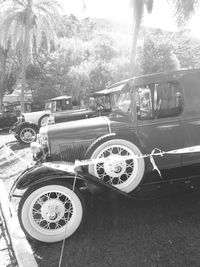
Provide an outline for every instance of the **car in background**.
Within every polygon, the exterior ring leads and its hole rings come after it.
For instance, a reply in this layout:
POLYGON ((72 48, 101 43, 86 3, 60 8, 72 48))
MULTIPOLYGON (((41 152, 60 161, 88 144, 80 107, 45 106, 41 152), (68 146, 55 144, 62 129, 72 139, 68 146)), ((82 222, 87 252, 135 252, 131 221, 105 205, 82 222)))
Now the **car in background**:
MULTIPOLYGON (((21 112, 21 107, 19 102, 15 102, 11 103, 4 103, 2 110, 0 112, 0 130, 4 130, 9 129, 16 123, 18 122, 18 117, 20 116, 21 112)), ((31 103, 29 102, 25 102, 25 110, 30 110, 31 106, 31 103)))
POLYGON ((40 127, 46 125, 48 121, 49 117, 50 114, 62 111, 71 110, 73 109, 72 100, 71 96, 58 96, 60 97, 53 98, 46 101, 44 110, 32 112, 26 112, 22 114, 21 115, 18 120, 15 124, 10 130, 10 132, 14 134, 15 138, 21 143, 24 144, 28 144, 35 140, 40 127))
POLYGON ((72 102, 72 98, 68 96, 62 96, 51 99, 45 102, 45 110, 41 111, 28 113, 24 113, 16 124, 12 127, 11 131, 15 136, 18 141, 23 144, 29 144, 36 140, 37 133, 39 132, 40 127, 44 126, 48 124, 52 124, 76 120, 80 120, 88 118, 95 117, 103 115, 107 115, 111 112, 110 97, 109 93, 106 89, 92 94, 89 100, 89 107, 87 108, 77 109, 73 108, 72 102))

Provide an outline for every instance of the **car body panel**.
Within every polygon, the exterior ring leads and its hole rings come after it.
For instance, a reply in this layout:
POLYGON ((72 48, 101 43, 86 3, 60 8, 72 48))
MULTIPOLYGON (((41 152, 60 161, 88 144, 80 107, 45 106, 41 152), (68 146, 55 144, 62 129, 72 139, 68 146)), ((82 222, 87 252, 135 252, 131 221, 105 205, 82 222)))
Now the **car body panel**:
POLYGON ((16 114, 12 113, 7 113, 3 112, 1 113, 0 114, 0 129, 10 128, 13 125, 18 121, 17 117, 18 117, 16 114))
POLYGON ((50 148, 51 154, 51 160, 55 161, 56 160, 61 160, 69 154, 72 161, 77 157, 77 159, 82 159, 84 153, 89 144, 97 138, 105 134, 109 133, 109 122, 106 117, 99 117, 95 118, 91 118, 83 120, 73 121, 67 123, 62 123, 51 125, 46 126, 46 130, 49 131, 49 137, 51 140, 50 148), (75 144, 79 143, 78 149, 76 152, 72 153, 74 149, 74 142, 75 144), (66 130, 62 131, 62 129, 65 129, 65 125, 67 126, 66 130))
POLYGON ((16 189, 20 190, 24 190, 34 185, 47 181, 62 179, 64 179, 69 183, 74 184, 74 180, 76 179, 75 185, 77 186, 78 182, 81 186, 85 185, 92 194, 96 194, 100 195, 104 197, 109 197, 114 194, 120 194, 124 196, 129 197, 129 195, 106 183, 105 183, 99 179, 92 175, 87 175, 89 174, 82 171, 77 171, 76 176, 75 173, 71 173, 57 170, 52 170, 54 169, 41 165, 39 166, 34 166, 29 169, 28 169, 21 174, 16 180, 12 186, 9 193, 9 196, 12 197, 16 189))
POLYGON ((39 122, 40 118, 46 115, 48 116, 52 113, 51 112, 50 110, 44 110, 40 111, 26 113, 23 113, 24 118, 26 122, 32 123, 38 126, 39 126, 39 122))
POLYGON ((88 109, 77 109, 79 110, 74 110, 64 111, 58 112, 54 114, 54 119, 55 123, 59 123, 68 121, 77 120, 93 117, 95 117, 97 116, 97 112, 96 110, 88 109))

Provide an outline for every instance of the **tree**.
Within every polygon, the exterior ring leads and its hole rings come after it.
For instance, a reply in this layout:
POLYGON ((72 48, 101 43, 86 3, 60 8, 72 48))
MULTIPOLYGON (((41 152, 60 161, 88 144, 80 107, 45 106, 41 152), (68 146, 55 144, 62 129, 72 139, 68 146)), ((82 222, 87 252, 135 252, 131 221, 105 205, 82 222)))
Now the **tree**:
POLYGON ((5 49, 10 45, 13 50, 19 49, 21 56, 21 105, 22 113, 24 110, 24 93, 26 86, 26 71, 28 64, 31 60, 33 51, 37 52, 41 45, 45 37, 46 44, 46 48, 50 49, 51 41, 56 41, 56 25, 58 25, 59 18, 59 14, 58 10, 59 6, 57 2, 53 0, 8 0, 0 2, 0 14, 1 18, 0 29, 0 42, 1 46, 5 49))
MULTIPOLYGON (((130 69, 130 73, 133 74, 134 72, 135 59, 137 42, 138 36, 140 29, 144 12, 145 7, 149 13, 151 13, 153 9, 153 5, 154 1, 152 0, 131 0, 131 6, 133 9, 133 32, 132 47, 131 52, 130 69)), ((199 1, 200 0, 167 0, 176 18, 177 26, 178 24, 179 28, 185 26, 186 22, 190 19, 194 12, 196 6, 199 1)))
POLYGON ((153 33, 155 34, 147 34, 145 37, 144 43, 143 47, 138 50, 140 50, 137 61, 139 63, 140 71, 140 75, 143 74, 148 74, 152 73, 161 72, 180 69, 180 64, 178 59, 174 53, 175 44, 168 38, 164 35, 157 33, 153 33))
POLYGON ((8 51, 8 49, 6 48, 0 47, 0 60, 1 64, 0 68, 1 72, 0 81, 0 110, 2 110, 3 99, 4 91, 4 85, 6 74, 6 62, 8 51))

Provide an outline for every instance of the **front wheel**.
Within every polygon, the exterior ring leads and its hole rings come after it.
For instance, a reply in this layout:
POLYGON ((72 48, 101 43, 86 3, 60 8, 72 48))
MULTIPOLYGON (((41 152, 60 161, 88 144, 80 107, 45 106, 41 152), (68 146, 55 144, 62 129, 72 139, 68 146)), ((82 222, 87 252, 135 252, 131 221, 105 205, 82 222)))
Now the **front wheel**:
POLYGON ((138 147, 130 141, 118 138, 109 137, 105 137, 93 143, 86 152, 85 159, 91 159, 106 158, 104 162, 93 164, 88 165, 88 172, 93 175, 97 177, 107 183, 127 193, 129 193, 135 189, 139 184, 143 178, 145 167, 145 163, 143 158, 137 158, 137 156, 142 154, 138 147), (122 157, 127 156, 132 159, 126 159, 122 157))
POLYGON ((33 125, 20 125, 18 129, 16 135, 16 139, 22 144, 30 144, 30 143, 35 141, 37 137, 37 132, 38 132, 37 128, 33 125))
POLYGON ((53 182, 46 182, 30 187, 24 194, 19 204, 18 213, 19 221, 21 226, 24 231, 30 238, 35 239, 39 241, 51 243, 53 242, 57 242, 70 237, 80 226, 85 212, 85 204, 81 194, 77 189, 73 190, 71 185, 66 183, 63 181, 59 181, 53 182))

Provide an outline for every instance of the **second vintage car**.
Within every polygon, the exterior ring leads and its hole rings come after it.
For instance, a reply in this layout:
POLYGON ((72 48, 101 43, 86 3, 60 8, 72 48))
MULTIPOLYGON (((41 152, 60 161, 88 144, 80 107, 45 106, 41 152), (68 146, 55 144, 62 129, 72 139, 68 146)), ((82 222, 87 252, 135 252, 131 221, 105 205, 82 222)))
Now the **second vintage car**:
POLYGON ((18 120, 9 131, 14 134, 14 135, 19 142, 23 144, 29 144, 34 141, 35 141, 40 128, 41 127, 47 124, 52 124, 64 122, 68 121, 77 120, 109 114, 110 110, 110 98, 105 89, 101 91, 96 93, 89 99, 91 103, 89 104, 89 108, 81 108, 83 109, 74 108, 72 104, 72 100, 71 96, 60 96, 46 101, 45 105, 45 109, 41 111, 25 113, 20 116, 18 120))
POLYGON ((185 70, 154 74, 137 77, 117 83, 107 89, 110 93, 111 101, 111 111, 109 117, 100 117, 62 123, 41 128, 37 143, 32 146, 34 159, 39 163, 22 174, 15 183, 13 189, 27 189, 20 201, 18 214, 21 225, 26 234, 32 238, 46 242, 55 242, 71 236, 80 226, 85 213, 85 204, 81 191, 84 185, 92 193, 99 193, 104 194, 114 192, 134 198, 141 198, 164 194, 170 192, 184 190, 193 190, 200 187, 200 153, 193 151, 191 147, 199 148, 200 142, 200 69, 195 70, 185 70), (77 163, 77 160, 84 160, 78 164, 83 166, 74 174, 67 162, 77 163))

